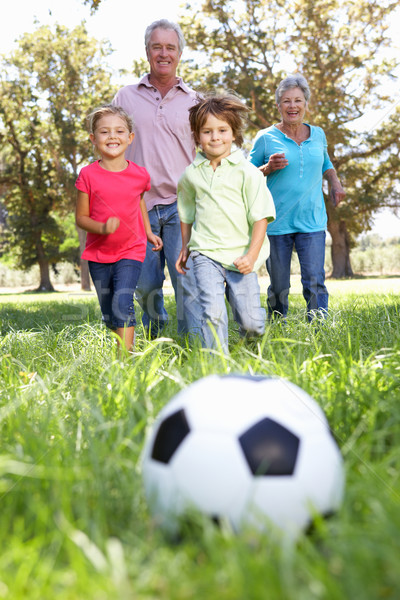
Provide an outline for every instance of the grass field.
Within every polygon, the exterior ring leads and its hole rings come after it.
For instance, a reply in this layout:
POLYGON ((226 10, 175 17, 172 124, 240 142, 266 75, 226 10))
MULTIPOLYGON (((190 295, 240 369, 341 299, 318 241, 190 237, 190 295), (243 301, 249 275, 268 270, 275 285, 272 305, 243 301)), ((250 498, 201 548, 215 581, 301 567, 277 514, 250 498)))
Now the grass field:
MULTIPOLYGON (((170 600, 191 598, 212 600, 291 599, 375 600, 400 598, 400 287, 398 278, 328 282, 331 293, 331 310, 324 327, 309 326, 304 320, 304 303, 295 285, 287 327, 271 324, 260 343, 241 344, 233 325, 231 355, 213 357, 195 346, 191 348, 176 337, 171 323, 163 338, 148 342, 139 328, 135 360, 119 360, 114 341, 101 327, 96 299, 90 294, 0 294, 0 416, 1 438, 0 465, 0 600, 170 600), (237 536, 208 522, 195 522, 178 543, 167 539, 153 524, 144 499, 139 463, 145 435, 162 406, 181 389, 206 374, 235 372, 275 375, 289 379, 309 392, 325 411, 345 461, 346 487, 342 509, 328 521, 318 521, 312 533, 301 537, 293 548, 283 548, 269 536, 237 536)), ((167 301, 171 315, 175 307, 170 296, 167 301)))

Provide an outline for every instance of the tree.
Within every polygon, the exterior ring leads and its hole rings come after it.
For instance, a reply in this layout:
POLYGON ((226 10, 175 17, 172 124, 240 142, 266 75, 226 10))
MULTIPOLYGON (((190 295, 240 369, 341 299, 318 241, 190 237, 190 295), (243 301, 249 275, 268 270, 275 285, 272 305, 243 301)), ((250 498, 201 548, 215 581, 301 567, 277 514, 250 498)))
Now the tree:
POLYGON ((85 5, 89 5, 90 8, 92 13, 95 13, 96 11, 99 7, 101 3, 101 0, 83 0, 83 4, 85 5))
MULTIPOLYGON (((18 48, 7 58, 3 59, 0 78, 0 131, 2 163, 0 181, 5 190, 3 202, 7 212, 7 247, 11 248, 16 263, 20 268, 27 269, 37 263, 40 268, 40 290, 52 290, 49 269, 50 264, 71 257, 71 244, 65 244, 66 231, 62 224, 65 216, 73 210, 76 194, 74 185, 80 166, 93 158, 92 151, 85 128, 85 117, 92 108, 112 99, 111 73, 103 65, 104 57, 111 52, 108 46, 89 38, 83 24, 70 31, 57 25, 54 31, 48 27, 39 27, 33 34, 26 34, 20 38, 18 48), (62 243, 67 250, 59 251, 62 243)), ((90 286, 86 269, 86 278, 82 277, 83 288, 90 286)), ((77 237, 75 253, 78 257, 79 242, 77 237)))
POLYGON ((389 19, 398 5, 398 0, 360 0, 356 3, 351 0, 279 0, 273 3, 266 0, 195 0, 186 4, 185 17, 180 21, 188 46, 196 55, 186 63, 185 74, 191 73, 191 81, 195 85, 198 68, 201 75, 198 85, 232 89, 246 100, 252 110, 248 134, 253 136, 258 129, 266 127, 277 121, 274 93, 279 81, 289 73, 300 72, 308 79, 312 93, 309 121, 323 128, 327 136, 330 156, 347 191, 346 200, 336 210, 330 203, 325 189, 329 231, 332 237, 333 277, 352 276, 350 250, 357 234, 370 229, 373 213, 384 205, 396 209, 400 204, 397 175, 400 163, 400 107, 396 110, 390 119, 374 131, 358 132, 348 126, 367 110, 390 105, 390 99, 383 89, 383 84, 395 78, 395 70, 399 62, 384 53, 392 44, 387 34, 389 19))

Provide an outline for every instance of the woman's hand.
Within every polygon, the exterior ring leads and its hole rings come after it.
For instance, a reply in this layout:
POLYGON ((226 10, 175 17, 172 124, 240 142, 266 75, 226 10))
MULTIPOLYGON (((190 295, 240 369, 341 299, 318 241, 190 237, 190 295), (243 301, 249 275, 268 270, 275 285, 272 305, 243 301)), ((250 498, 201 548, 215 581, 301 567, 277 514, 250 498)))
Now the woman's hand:
POLYGON ((259 170, 266 176, 277 170, 283 169, 288 165, 288 161, 285 157, 285 153, 275 153, 270 156, 268 163, 260 167, 259 166, 259 170))
POLYGON ((333 206, 337 207, 342 200, 343 200, 346 194, 342 186, 339 181, 336 183, 331 185, 330 192, 330 196, 333 206))
POLYGON ((336 207, 344 198, 346 194, 336 173, 335 169, 331 168, 324 172, 324 177, 328 180, 329 184, 329 193, 332 204, 336 207))

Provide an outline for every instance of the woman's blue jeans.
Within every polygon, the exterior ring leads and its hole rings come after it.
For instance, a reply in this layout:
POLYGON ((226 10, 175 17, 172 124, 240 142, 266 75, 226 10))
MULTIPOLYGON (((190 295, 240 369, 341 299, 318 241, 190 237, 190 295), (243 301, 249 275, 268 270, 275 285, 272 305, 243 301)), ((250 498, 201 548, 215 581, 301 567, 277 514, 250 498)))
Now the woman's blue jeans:
POLYGON ((307 304, 307 317, 310 322, 317 312, 325 316, 328 310, 328 291, 325 285, 325 272, 324 268, 325 258, 325 242, 326 236, 325 231, 306 233, 295 233, 280 235, 269 235, 270 247, 270 255, 267 261, 267 268, 270 278, 270 285, 268 289, 268 314, 269 318, 276 316, 286 317, 288 310, 289 303, 288 299, 290 286, 290 270, 292 253, 294 247, 298 255, 301 272, 301 280, 303 288, 303 295, 307 304))

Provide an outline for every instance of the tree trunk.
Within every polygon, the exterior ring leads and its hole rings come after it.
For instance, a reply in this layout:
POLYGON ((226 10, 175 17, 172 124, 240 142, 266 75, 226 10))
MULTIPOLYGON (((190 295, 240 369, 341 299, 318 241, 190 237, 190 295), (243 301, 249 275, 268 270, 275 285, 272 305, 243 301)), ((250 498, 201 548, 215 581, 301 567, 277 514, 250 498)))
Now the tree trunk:
POLYGON ((345 222, 341 220, 330 219, 328 223, 328 230, 332 238, 331 256, 333 269, 330 277, 339 279, 349 277, 353 277, 354 275, 351 265, 350 256, 350 241, 349 236, 345 222))
POLYGON ((84 291, 89 291, 91 290, 91 286, 90 275, 88 265, 88 261, 80 259, 80 263, 81 283, 81 289, 84 291))
MULTIPOLYGON (((80 259, 80 263, 81 285, 81 289, 84 291, 90 291, 91 289, 90 277, 88 265, 88 261, 80 259)), ((86 236, 86 232, 77 226, 78 236, 79 236, 80 252, 81 255, 85 247, 86 236)))
POLYGON ((50 277, 49 265, 49 261, 45 259, 40 259, 38 260, 40 271, 40 283, 37 289, 38 292, 54 292, 54 288, 51 282, 50 277))
POLYGON ((37 229, 35 232, 36 240, 36 249, 37 261, 39 266, 40 272, 40 282, 39 286, 35 291, 42 292, 53 292, 55 291, 50 279, 50 271, 49 269, 50 263, 45 253, 42 241, 41 235, 41 231, 37 229))

